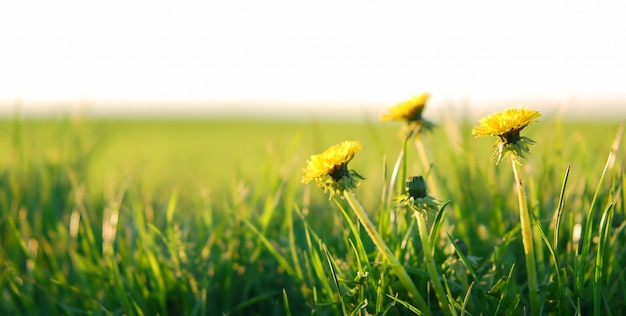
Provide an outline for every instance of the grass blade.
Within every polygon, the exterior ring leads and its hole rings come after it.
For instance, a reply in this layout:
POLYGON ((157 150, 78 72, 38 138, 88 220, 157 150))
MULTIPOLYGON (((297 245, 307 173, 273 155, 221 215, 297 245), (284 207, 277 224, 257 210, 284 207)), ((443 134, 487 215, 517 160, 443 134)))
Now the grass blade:
POLYGON ((579 259, 576 263, 575 268, 576 272, 575 289, 577 295, 582 296, 584 295, 583 287, 587 268, 588 257, 590 253, 590 247, 592 243, 593 221, 595 213, 595 206, 604 181, 603 181, 608 170, 614 166, 614 162, 616 158, 616 155, 620 145, 623 132, 623 124, 619 129, 615 137, 612 145, 605 165, 598 183, 585 220, 585 227, 582 240, 583 244, 579 259))

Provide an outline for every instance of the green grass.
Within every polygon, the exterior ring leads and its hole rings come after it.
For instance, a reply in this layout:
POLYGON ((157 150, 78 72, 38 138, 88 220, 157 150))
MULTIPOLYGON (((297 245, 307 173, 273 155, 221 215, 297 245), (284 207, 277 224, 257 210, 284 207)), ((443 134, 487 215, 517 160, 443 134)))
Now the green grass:
MULTIPOLYGON (((0 315, 66 314, 141 315, 325 315, 346 314, 409 315, 420 312, 389 264, 380 254, 344 199, 332 200, 313 184, 300 184, 301 170, 310 156, 344 140, 359 140, 364 146, 349 166, 367 178, 354 192, 395 257, 400 261, 435 315, 442 314, 424 255, 417 224, 410 211, 385 203, 384 191, 403 143, 398 135, 399 124, 381 122, 194 120, 77 120, 68 118, 43 120, 9 119, 0 122, 0 315)), ((537 142, 521 169, 533 222, 539 295, 544 315, 620 315, 626 313, 626 264, 624 139, 615 140, 621 122, 565 122, 552 118, 543 118, 522 132, 537 142), (613 145, 612 160, 606 163, 613 145)), ((472 139, 471 124, 444 122, 422 140, 434 165, 439 201, 451 201, 439 215, 429 217, 430 245, 451 315, 521 315, 528 312, 529 300, 518 207, 510 164, 495 165, 490 159, 494 139, 472 139)), ((415 146, 407 146, 407 176, 426 174, 415 146)))

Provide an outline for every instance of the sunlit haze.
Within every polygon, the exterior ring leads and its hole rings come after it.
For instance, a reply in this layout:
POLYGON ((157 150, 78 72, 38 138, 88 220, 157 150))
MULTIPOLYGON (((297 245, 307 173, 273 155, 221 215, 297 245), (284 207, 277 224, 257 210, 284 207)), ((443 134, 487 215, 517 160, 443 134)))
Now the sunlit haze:
POLYGON ((192 2, 128 1, 6 1, 0 4, 0 109, 4 115, 18 108, 23 112, 47 112, 84 108, 95 113, 214 113, 331 113, 336 109, 381 110, 422 91, 430 92, 433 112, 458 106, 478 108, 495 104, 538 106, 555 109, 564 104, 580 111, 606 111, 612 108, 626 108, 626 18, 626 6, 617 1, 478 1, 374 1, 204 1, 192 2))

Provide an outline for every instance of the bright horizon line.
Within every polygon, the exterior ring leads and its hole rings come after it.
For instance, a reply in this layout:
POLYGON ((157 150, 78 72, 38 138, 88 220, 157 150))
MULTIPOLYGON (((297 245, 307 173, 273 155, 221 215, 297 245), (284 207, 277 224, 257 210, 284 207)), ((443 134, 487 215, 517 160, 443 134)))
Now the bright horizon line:
MULTIPOLYGON (((0 100, 0 117, 22 116, 39 118, 80 115, 92 118, 223 118, 296 119, 319 118, 342 119, 367 119, 376 118, 388 108, 403 100, 389 101, 336 101, 328 100, 314 101, 292 100, 170 100, 101 100, 85 98, 81 100, 60 100, 52 101, 17 99, 12 102, 0 100)), ((475 119, 489 113, 511 107, 527 107, 541 111, 546 116, 562 115, 567 118, 577 118, 626 120, 626 94, 619 95, 578 96, 574 95, 532 97, 473 98, 469 96, 433 96, 428 102, 424 114, 435 118, 452 114, 457 118, 475 119)))

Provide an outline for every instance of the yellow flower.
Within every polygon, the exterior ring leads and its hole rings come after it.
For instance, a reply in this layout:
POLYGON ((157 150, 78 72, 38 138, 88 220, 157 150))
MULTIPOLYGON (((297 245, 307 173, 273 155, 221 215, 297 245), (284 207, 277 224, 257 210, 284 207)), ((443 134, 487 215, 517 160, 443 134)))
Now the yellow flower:
POLYGON ((424 93, 414 96, 409 100, 400 103, 391 108, 387 109, 389 113, 382 114, 381 119, 382 121, 397 120, 403 120, 408 122, 413 121, 417 121, 422 119, 422 112, 426 103, 430 96, 428 93, 424 93))
POLYGON ((511 108, 506 110, 492 114, 484 118, 480 119, 480 125, 473 128, 472 132, 476 137, 489 136, 498 136, 502 138, 504 136, 517 134, 518 136, 520 131, 528 125, 534 122, 534 119, 540 116, 540 112, 531 110, 524 108, 511 108))
POLYGON ((501 160, 504 154, 513 153, 512 159, 524 158, 524 152, 529 153, 528 145, 536 143, 532 139, 520 136, 520 131, 533 122, 541 115, 538 111, 530 110, 526 108, 511 108, 503 111, 492 114, 479 120, 480 125, 476 126, 472 129, 472 133, 476 138, 487 136, 498 136, 499 140, 494 145, 497 149, 492 158, 496 159, 498 164, 501 160))
POLYGON ((347 165, 353 158, 356 152, 362 149, 361 144, 357 141, 344 141, 342 143, 332 146, 324 152, 320 154, 311 156, 307 163, 307 167, 303 169, 304 174, 301 182, 306 183, 315 180, 317 184, 325 190, 331 192, 331 196, 336 193, 341 193, 345 190, 356 188, 359 181, 355 178, 364 179, 354 171, 348 170, 347 165))
POLYGON ((418 135, 422 130, 427 131, 431 130, 435 125, 431 122, 421 117, 426 103, 430 97, 430 94, 425 93, 414 96, 409 100, 400 103, 388 109, 388 113, 381 114, 381 120, 383 121, 398 120, 405 121, 406 124, 401 131, 401 135, 405 137, 410 137, 414 135, 418 135))

